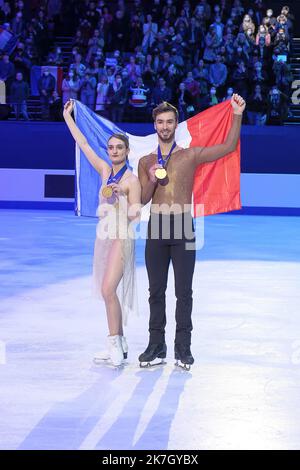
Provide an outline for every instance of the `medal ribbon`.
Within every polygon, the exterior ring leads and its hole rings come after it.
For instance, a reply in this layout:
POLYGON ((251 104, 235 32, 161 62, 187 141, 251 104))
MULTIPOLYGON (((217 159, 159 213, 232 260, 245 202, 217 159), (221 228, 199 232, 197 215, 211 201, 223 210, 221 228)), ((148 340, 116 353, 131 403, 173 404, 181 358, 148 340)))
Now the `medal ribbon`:
POLYGON ((158 146, 157 155, 158 163, 164 167, 167 163, 172 153, 176 146, 177 145, 175 141, 174 142, 169 152, 169 153, 165 159, 163 158, 161 150, 159 144, 158 146))
POLYGON ((126 162, 125 165, 118 171, 116 175, 113 175, 113 171, 111 171, 111 173, 107 181, 107 186, 113 183, 118 183, 121 179, 128 167, 126 162))

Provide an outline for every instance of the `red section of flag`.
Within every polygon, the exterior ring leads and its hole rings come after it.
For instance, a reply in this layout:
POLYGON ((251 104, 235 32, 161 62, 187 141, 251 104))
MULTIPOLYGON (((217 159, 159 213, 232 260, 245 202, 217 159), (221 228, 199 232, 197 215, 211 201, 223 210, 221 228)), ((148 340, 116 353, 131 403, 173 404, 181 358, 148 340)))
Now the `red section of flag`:
MULTIPOLYGON (((240 193, 240 141, 236 150, 224 157, 211 163, 200 164, 195 173, 193 192, 194 198, 194 212, 195 216, 208 215, 240 209, 241 208, 240 193), (204 204, 204 215, 200 205, 204 204)), ((212 107, 187 120, 187 126, 192 138, 190 147, 200 146, 204 147, 220 144, 224 142, 231 127, 233 111, 229 100, 212 107)))

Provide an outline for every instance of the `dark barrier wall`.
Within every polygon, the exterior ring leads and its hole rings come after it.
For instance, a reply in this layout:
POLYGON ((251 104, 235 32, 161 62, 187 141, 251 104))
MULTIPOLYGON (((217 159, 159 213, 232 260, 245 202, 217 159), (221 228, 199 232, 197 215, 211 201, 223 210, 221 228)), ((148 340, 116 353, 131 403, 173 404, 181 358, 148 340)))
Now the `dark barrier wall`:
MULTIPOLYGON (((57 169, 74 169, 74 142, 66 126, 62 123, 26 123, 0 122, 0 168, 57 169)), ((241 169, 243 173, 300 174, 300 127, 295 126, 271 127, 258 127, 245 125, 242 129, 242 136, 241 140, 242 152, 241 169)), ((120 126, 124 130, 136 135, 146 135, 154 132, 152 124, 125 124, 120 126)))

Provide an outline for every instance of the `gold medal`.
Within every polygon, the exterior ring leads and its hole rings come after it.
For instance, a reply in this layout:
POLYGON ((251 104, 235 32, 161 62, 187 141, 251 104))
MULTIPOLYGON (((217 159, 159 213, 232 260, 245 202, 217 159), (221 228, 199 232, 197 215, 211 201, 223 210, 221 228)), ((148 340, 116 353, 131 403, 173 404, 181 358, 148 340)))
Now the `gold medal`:
POLYGON ((111 186, 105 186, 102 190, 102 196, 106 198, 111 198, 113 194, 113 190, 111 186))
POLYGON ((158 180, 162 180, 166 178, 167 176, 167 171, 163 168, 157 168, 155 171, 155 175, 158 180))

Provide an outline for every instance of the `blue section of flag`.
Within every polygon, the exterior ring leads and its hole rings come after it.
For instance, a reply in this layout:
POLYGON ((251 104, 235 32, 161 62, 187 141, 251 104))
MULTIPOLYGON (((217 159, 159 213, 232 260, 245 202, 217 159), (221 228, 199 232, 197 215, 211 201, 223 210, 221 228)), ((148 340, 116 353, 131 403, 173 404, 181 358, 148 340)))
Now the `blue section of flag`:
MULTIPOLYGON (((86 138, 89 144, 96 154, 111 165, 107 152, 107 142, 109 137, 115 133, 125 133, 111 122, 96 114, 76 99, 75 104, 75 119, 78 127, 86 138)), ((81 150, 77 148, 76 169, 76 206, 78 215, 91 216, 96 216, 96 212, 98 205, 99 190, 101 185, 101 177, 91 165, 81 150)))

